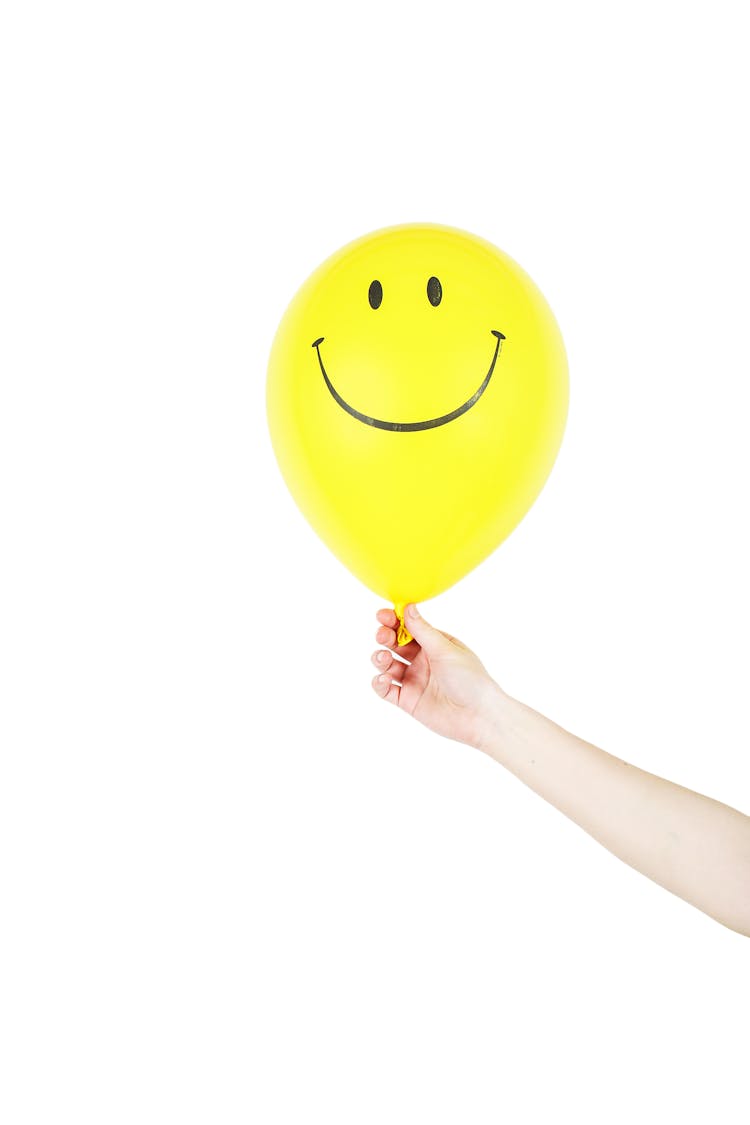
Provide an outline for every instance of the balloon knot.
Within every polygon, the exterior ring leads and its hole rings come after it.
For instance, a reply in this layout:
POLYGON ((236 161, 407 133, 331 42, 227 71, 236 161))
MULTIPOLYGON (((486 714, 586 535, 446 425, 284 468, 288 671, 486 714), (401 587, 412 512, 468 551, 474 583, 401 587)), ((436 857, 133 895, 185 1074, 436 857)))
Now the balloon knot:
POLYGON ((402 646, 408 644, 413 638, 405 626, 404 617, 404 603, 396 603, 393 607, 398 619, 397 634, 397 645, 402 646))

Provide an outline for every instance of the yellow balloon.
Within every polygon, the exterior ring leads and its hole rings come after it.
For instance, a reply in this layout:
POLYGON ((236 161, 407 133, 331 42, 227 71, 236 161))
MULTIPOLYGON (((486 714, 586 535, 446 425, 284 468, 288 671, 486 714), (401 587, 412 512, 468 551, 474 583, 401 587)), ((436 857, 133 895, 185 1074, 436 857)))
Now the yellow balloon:
POLYGON ((454 584, 496 548, 522 519, 543 487, 561 444, 568 407, 568 371, 563 341, 552 312, 537 286, 513 259, 489 243, 464 231, 431 224, 412 224, 379 230, 348 244, 323 263, 300 288, 282 319, 271 350, 267 386, 267 411, 272 443, 285 481, 303 514, 326 544, 365 585, 394 604, 400 620, 400 641, 404 644, 403 605, 428 599, 454 584))

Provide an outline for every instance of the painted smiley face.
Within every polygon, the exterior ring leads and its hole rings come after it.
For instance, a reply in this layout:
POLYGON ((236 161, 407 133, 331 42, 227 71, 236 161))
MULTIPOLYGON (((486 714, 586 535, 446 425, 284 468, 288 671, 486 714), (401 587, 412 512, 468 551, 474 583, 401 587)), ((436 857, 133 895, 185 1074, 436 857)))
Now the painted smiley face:
MULTIPOLYGON (((358 421, 376 428, 396 432, 411 432, 436 428, 455 420, 476 404, 486 389, 492 376, 502 345, 505 335, 497 330, 491 329, 492 335, 497 339, 488 371, 476 391, 464 402, 448 413, 425 420, 408 422, 387 421, 373 417, 356 409, 339 394, 327 373, 321 353, 320 346, 324 341, 324 337, 320 337, 311 344, 316 349, 318 361, 325 383, 332 396, 339 406, 358 421)), ((432 305, 437 306, 442 301, 442 287, 438 279, 432 275, 427 287, 428 296, 432 305)), ((371 283, 369 290, 369 303, 375 309, 379 308, 382 301, 382 284, 376 280, 371 283)))
POLYGON ((344 247, 321 265, 301 287, 283 317, 272 347, 267 384, 268 418, 274 449, 288 487, 312 526, 337 555, 368 587, 391 599, 425 599, 448 587, 507 536, 539 493, 561 442, 567 409, 567 365, 560 332, 545 299, 521 267, 490 243, 454 228, 417 224, 376 231, 344 247))
MULTIPOLYGON (((312 343, 324 382, 334 401, 348 414, 360 422, 378 429, 401 433, 413 432, 437 428, 455 420, 475 406, 489 385, 506 336, 497 329, 492 328, 491 335, 495 338, 488 369, 470 396, 447 412, 436 416, 413 421, 385 420, 363 411, 345 399, 337 389, 326 368, 321 348, 325 340, 324 336, 317 337, 312 343)), ((443 304, 444 288, 439 278, 432 274, 426 284, 426 298, 430 307, 436 309, 443 304)), ((370 283, 367 293, 367 299, 371 310, 379 311, 383 303, 384 292, 381 280, 375 279, 370 283)))

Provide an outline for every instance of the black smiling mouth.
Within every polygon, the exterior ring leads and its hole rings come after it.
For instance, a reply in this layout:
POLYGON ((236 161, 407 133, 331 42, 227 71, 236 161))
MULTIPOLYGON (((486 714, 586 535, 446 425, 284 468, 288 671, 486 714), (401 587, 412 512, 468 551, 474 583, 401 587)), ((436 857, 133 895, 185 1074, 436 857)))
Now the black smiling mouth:
POLYGON ((325 369, 320 350, 324 337, 320 337, 311 344, 316 350, 321 371, 326 384, 333 398, 351 416, 363 423, 377 428, 397 432, 411 432, 439 427, 456 419, 473 407, 480 398, 488 386, 505 338, 504 334, 494 329, 490 331, 496 338, 495 349, 489 369, 482 382, 473 395, 460 406, 445 415, 417 422, 408 422, 404 423, 387 421, 374 418, 358 411, 343 399, 332 384, 325 369))

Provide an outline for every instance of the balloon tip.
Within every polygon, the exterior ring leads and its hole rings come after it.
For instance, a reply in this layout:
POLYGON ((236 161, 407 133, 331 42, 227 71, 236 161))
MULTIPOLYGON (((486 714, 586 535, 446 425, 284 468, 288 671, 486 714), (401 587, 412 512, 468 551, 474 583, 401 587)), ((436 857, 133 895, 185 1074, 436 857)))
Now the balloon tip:
POLYGON ((403 646, 409 643, 413 638, 406 627, 404 617, 405 603, 396 603, 393 608, 398 620, 397 631, 397 646, 403 646))

